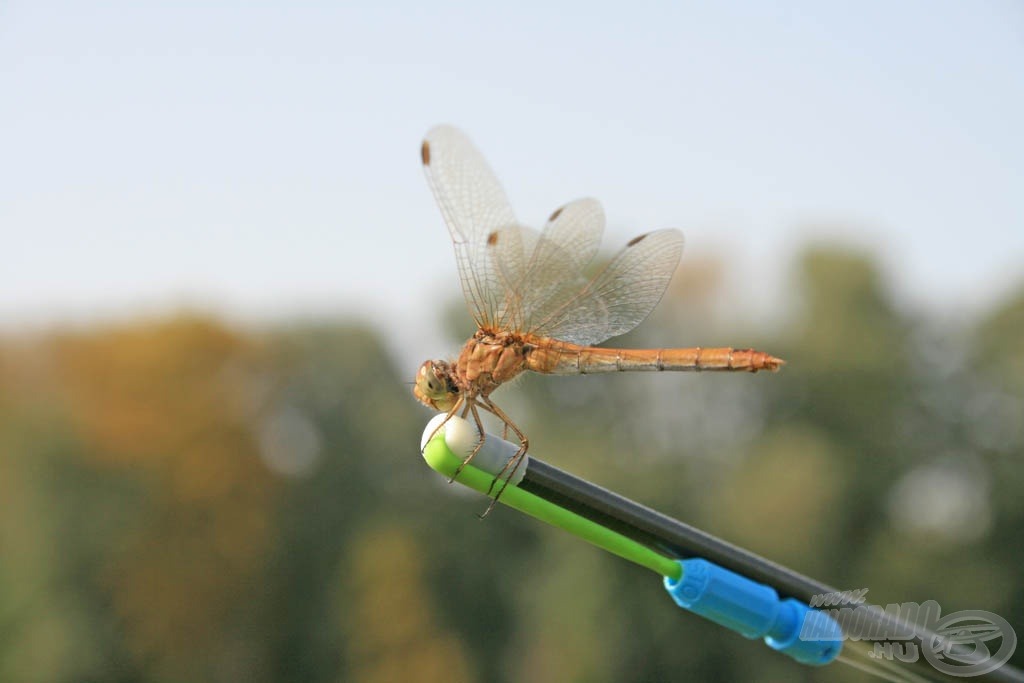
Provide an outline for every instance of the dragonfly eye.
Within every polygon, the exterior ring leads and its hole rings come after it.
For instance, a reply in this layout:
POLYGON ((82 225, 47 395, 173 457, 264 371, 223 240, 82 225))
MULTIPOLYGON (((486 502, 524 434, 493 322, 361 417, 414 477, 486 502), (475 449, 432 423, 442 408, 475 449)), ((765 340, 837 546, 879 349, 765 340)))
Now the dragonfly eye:
POLYGON ((417 380, 417 385, 429 395, 435 394, 439 391, 440 385, 436 375, 436 370, 432 361, 427 361, 421 367, 418 373, 417 380))
POLYGON ((446 409, 452 402, 455 391, 450 380, 447 376, 447 364, 442 362, 426 361, 418 371, 413 391, 416 398, 426 405, 439 409, 446 409))

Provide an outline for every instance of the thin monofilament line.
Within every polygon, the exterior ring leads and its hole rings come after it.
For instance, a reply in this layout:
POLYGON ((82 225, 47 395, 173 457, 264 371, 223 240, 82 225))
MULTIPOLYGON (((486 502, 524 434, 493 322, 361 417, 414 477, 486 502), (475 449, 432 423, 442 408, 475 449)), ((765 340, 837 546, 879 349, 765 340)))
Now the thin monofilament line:
MULTIPOLYGON (((880 659, 873 659, 869 662, 860 661, 854 654, 849 654, 848 650, 844 649, 843 653, 838 656, 835 661, 871 675, 893 683, 901 683, 908 682, 912 683, 925 682, 935 679, 928 678, 903 666, 897 666, 894 662, 880 659)), ((861 651, 856 651, 856 655, 866 655, 861 651)))

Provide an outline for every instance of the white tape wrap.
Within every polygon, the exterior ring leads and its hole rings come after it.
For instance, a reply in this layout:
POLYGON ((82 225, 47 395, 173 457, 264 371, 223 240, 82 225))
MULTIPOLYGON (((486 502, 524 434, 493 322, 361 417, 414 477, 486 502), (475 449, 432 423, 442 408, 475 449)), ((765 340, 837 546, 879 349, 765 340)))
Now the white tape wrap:
MULTIPOLYGON (((490 474, 497 476, 519 449, 519 445, 505 440, 493 434, 486 433, 484 444, 471 462, 472 466, 490 474)), ((446 444, 453 454, 463 459, 469 455, 478 442, 479 435, 474 424, 454 415, 443 427, 446 444)), ((428 422, 421 439, 421 451, 426 445, 427 441, 444 418, 445 414, 438 414, 428 422)), ((515 485, 521 481, 528 466, 528 454, 523 459, 509 483, 515 485)))

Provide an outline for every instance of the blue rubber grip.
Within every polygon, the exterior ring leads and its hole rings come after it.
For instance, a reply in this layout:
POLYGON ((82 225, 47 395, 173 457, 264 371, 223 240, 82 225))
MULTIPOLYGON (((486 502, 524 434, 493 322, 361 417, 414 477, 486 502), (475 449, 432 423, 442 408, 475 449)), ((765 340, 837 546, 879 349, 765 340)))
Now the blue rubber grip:
POLYGON ((820 666, 827 664, 836 658, 842 649, 842 629, 831 616, 792 598, 781 600, 775 590, 702 559, 695 558, 681 561, 682 575, 677 581, 665 576, 664 583, 666 589, 678 605, 752 639, 763 637, 766 644, 804 664, 820 666))

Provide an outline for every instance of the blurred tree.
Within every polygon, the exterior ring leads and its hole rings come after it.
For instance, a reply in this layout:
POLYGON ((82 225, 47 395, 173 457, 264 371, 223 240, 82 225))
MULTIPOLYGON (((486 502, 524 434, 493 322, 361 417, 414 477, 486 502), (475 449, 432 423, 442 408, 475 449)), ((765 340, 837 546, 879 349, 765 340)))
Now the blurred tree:
MULTIPOLYGON (((1024 288, 1019 288, 1006 302, 982 320, 970 336, 971 345, 967 357, 967 365, 977 373, 976 388, 966 405, 963 417, 968 436, 975 449, 985 454, 990 486, 991 517, 985 555, 991 572, 997 572, 1009 578, 998 600, 990 607, 1020 629, 1024 629, 1024 584, 1019 580, 1021 567, 1024 563, 1024 482, 1024 288)), ((1017 662, 1024 661, 1024 654, 1018 649, 1017 662)))
MULTIPOLYGON (((797 569, 825 569, 823 558, 857 554, 876 530, 887 526, 884 501, 889 486, 916 453, 906 447, 902 420, 911 400, 911 326, 892 306, 878 270, 864 254, 820 247, 807 250, 798 263, 798 314, 778 346, 789 363, 765 389, 770 444, 776 429, 813 435, 812 439, 788 444, 791 451, 778 457, 804 459, 809 468, 799 473, 783 468, 768 476, 764 495, 774 496, 781 505, 793 507, 818 501, 798 516, 829 517, 828 524, 813 533, 796 531, 798 539, 819 541, 816 545, 793 549, 806 557, 802 563, 782 553, 777 559, 794 562, 797 569), (786 479, 813 473, 797 490, 782 484, 786 479), (816 553, 818 561, 805 556, 816 553)), ((839 584, 856 579, 857 563, 846 563, 820 576, 826 581, 839 584)), ((758 457, 759 446, 751 455, 758 457)))
POLYGON ((338 647, 339 614, 339 572, 349 553, 359 552, 350 537, 368 521, 394 505, 412 517, 409 505, 415 505, 417 431, 414 405, 376 335, 356 326, 307 325, 267 333, 263 339, 268 359, 277 372, 274 395, 267 405, 263 424, 278 427, 262 430, 261 456, 290 481, 281 493, 274 530, 275 544, 268 561, 266 595, 260 620, 269 636, 272 680, 334 682, 346 671, 345 648, 338 647), (308 451, 312 442, 316 453, 299 459, 310 464, 297 467, 287 464, 301 442, 308 451))
POLYGON ((438 622, 423 575, 423 549, 402 526, 371 527, 353 540, 351 553, 340 578, 347 588, 344 599, 337 610, 342 619, 340 632, 345 636, 342 646, 349 652, 349 670, 343 680, 359 683, 384 683, 401 680, 435 683, 445 682, 462 683, 474 680, 462 642, 446 631, 438 622))
MULTIPOLYGON (((658 578, 500 506, 481 524, 484 498, 447 484, 424 466, 415 452, 427 414, 410 396, 411 369, 399 373, 377 335, 355 324, 296 324, 245 333, 204 317, 181 316, 89 331, 0 340, 0 681, 303 681, 374 680, 598 681, 860 679, 851 668, 811 671, 669 605, 658 578)), ((614 343, 635 346, 692 344, 758 346, 790 361, 779 375, 642 375, 572 378, 528 377, 496 398, 530 434, 535 455, 843 588, 869 587, 874 602, 937 599, 944 609, 991 609, 1020 626, 1024 594, 1017 578, 1024 555, 1024 467, 1024 292, 979 321, 915 319, 893 305, 883 277, 867 255, 817 246, 799 260, 793 317, 769 333, 732 316, 721 267, 709 261, 683 273, 650 322, 614 343)))
POLYGON ((263 554, 267 551, 275 481, 259 460, 251 425, 258 417, 263 398, 252 391, 268 370, 260 365, 257 349, 240 336, 205 318, 182 317, 171 320, 113 329, 87 335, 64 335, 54 345, 54 358, 68 414, 81 445, 84 463, 135 483, 135 497, 122 513, 121 527, 91 577, 105 589, 136 664, 165 680, 206 677, 213 671, 252 676, 259 659, 245 636, 248 598, 259 592, 263 554))
POLYGON ((104 551, 105 532, 118 525, 109 515, 126 494, 120 483, 85 476, 77 459, 76 444, 53 401, 53 380, 46 354, 28 340, 12 340, 0 347, 0 680, 35 682, 52 681, 129 680, 133 667, 116 665, 117 660, 126 658, 104 606, 104 597, 91 580, 90 568, 104 551), (78 502, 89 501, 99 514, 94 517, 79 517, 78 502))

